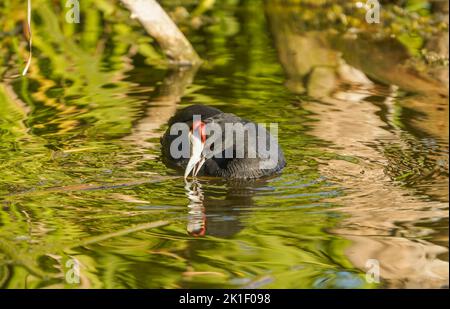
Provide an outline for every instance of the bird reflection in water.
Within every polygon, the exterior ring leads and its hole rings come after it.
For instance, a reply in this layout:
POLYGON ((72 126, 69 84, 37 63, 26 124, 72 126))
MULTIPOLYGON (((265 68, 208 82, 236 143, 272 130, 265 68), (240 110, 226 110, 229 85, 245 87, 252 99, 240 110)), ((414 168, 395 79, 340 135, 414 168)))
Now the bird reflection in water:
POLYGON ((190 179, 185 181, 185 192, 189 200, 188 209, 188 215, 187 232, 192 236, 202 237, 207 235, 217 237, 228 238, 240 232, 245 226, 246 220, 241 220, 256 206, 254 200, 255 194, 263 188, 269 190, 267 179, 261 179, 252 181, 238 182, 206 179, 190 179))
POLYGON ((204 203, 204 195, 202 189, 202 185, 198 181, 194 179, 193 181, 186 181, 185 184, 186 194, 190 202, 188 206, 189 209, 188 214, 188 220, 187 229, 188 233, 192 236, 204 236, 206 232, 206 217, 204 203))

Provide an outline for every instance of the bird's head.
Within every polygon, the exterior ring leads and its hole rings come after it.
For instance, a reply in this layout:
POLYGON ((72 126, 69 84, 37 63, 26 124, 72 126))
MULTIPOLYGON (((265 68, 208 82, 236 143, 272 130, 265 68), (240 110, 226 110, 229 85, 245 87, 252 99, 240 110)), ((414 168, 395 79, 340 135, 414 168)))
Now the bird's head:
POLYGON ((192 176, 195 177, 198 173, 204 163, 206 159, 203 154, 203 150, 206 142, 206 136, 205 123, 199 120, 193 122, 192 128, 189 133, 190 155, 190 159, 185 170, 184 178, 187 178, 190 174, 192 170, 192 176))

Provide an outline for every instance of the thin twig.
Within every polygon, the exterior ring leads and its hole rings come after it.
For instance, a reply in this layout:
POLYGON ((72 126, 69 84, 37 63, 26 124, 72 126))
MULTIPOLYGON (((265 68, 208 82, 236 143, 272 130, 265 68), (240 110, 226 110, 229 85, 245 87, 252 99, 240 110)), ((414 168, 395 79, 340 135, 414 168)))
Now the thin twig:
POLYGON ((135 186, 144 184, 148 184, 178 178, 175 176, 163 176, 153 179, 148 179, 139 181, 135 181, 126 183, 108 184, 103 185, 97 184, 88 184, 70 185, 59 187, 53 187, 40 190, 31 189, 24 191, 13 193, 5 195, 9 197, 20 196, 31 194, 36 194, 54 192, 60 192, 83 191, 106 190, 135 186))
POLYGON ((136 232, 160 227, 170 224, 170 221, 156 221, 153 222, 141 224, 128 228, 118 231, 114 232, 86 238, 78 243, 69 247, 71 248, 88 245, 96 243, 112 238, 125 235, 136 232))

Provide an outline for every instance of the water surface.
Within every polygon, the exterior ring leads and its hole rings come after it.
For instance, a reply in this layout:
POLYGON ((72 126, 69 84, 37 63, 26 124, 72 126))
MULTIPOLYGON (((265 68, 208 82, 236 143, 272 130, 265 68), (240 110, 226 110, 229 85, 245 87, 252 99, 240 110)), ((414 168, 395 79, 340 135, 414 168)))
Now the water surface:
MULTIPOLYGON (((16 41, 3 36, 3 80, 0 84, 0 285, 5 288, 338 288, 435 287, 448 286, 448 99, 436 90, 446 88, 417 79, 418 91, 414 92, 393 82, 414 78, 395 73, 358 66, 362 55, 347 51, 348 44, 340 37, 324 37, 329 44, 322 44, 324 34, 288 30, 281 13, 266 7, 245 5, 238 8, 226 3, 213 15, 219 22, 189 32, 189 37, 206 62, 197 70, 165 70, 149 40, 139 27, 112 23, 105 12, 90 11, 80 29, 59 21, 61 17, 48 5, 37 6, 34 59, 28 77, 18 77, 20 66, 12 47, 16 41), (285 153, 287 165, 282 174, 266 179, 241 183, 202 178, 193 183, 185 183, 181 174, 165 167, 160 158, 159 136, 166 128, 165 123, 175 110, 192 104, 206 104, 257 122, 279 124, 279 142, 285 153), (366 282, 366 264, 369 259, 378 259, 381 269, 381 283, 366 282), (73 285, 66 281, 67 261, 74 258, 80 263, 81 283, 73 285), (393 81, 381 83, 384 74, 393 81), (379 79, 368 79, 363 72, 379 79)), ((385 56, 399 53, 396 47, 390 47, 380 51, 385 56)), ((379 57, 373 57, 372 66, 379 69, 379 57)))

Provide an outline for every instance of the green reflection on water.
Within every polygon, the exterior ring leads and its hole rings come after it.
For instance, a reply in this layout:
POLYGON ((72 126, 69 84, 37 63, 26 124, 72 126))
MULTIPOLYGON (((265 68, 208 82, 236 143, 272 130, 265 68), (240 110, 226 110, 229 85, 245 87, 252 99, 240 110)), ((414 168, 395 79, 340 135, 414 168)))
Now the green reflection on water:
MULTIPOLYGON (((332 159, 358 164, 357 156, 339 154, 325 142, 311 133, 311 128, 318 118, 302 104, 315 99, 305 94, 294 94, 285 87, 285 72, 280 64, 266 20, 263 6, 226 0, 210 13, 215 22, 190 33, 193 43, 206 61, 190 85, 188 74, 166 70, 161 57, 137 23, 129 23, 127 13, 103 1, 82 1, 86 22, 78 26, 62 22, 64 11, 42 1, 34 9, 34 60, 28 77, 20 78, 9 72, 0 86, 0 285, 5 288, 80 287, 66 283, 66 262, 73 257, 81 263, 81 287, 104 288, 252 287, 277 288, 372 288, 379 285, 366 283, 364 270, 355 266, 345 255, 351 241, 331 231, 350 215, 336 210, 342 206, 332 200, 345 194, 345 184, 332 181, 321 174, 319 166, 332 159), (191 190, 177 173, 166 168, 159 159, 158 133, 165 127, 145 126, 156 120, 151 116, 182 97, 179 107, 195 103, 212 105, 258 122, 277 122, 280 126, 280 143, 284 149, 288 165, 281 176, 249 183, 228 183, 217 180, 201 180, 202 206, 190 202, 191 190), (205 237, 194 237, 188 233, 190 224, 199 219, 207 226, 205 237), (150 229, 148 223, 163 221, 164 225, 150 229), (201 217, 191 217, 196 210, 201 212, 201 217)), ((21 57, 26 51, 16 38, 1 37, 2 70, 18 71, 21 57)), ((15 29, 13 14, 24 8, 7 2, 3 10, 11 15, 2 18, 7 30, 15 29)))

